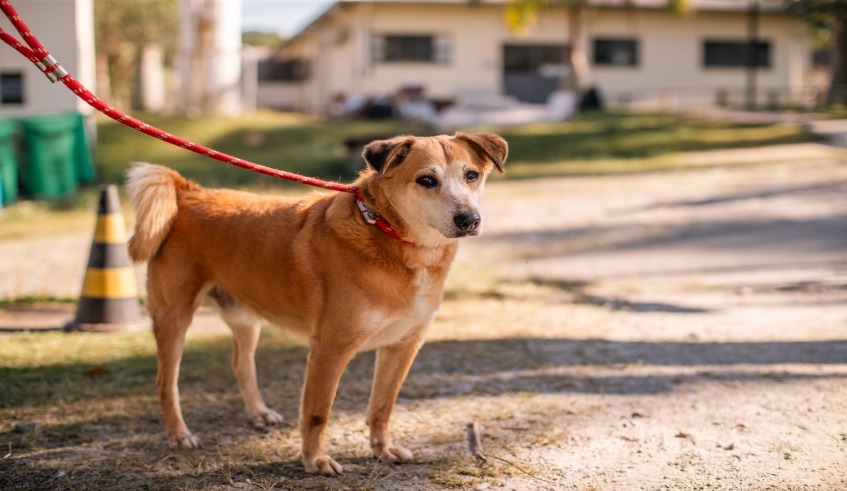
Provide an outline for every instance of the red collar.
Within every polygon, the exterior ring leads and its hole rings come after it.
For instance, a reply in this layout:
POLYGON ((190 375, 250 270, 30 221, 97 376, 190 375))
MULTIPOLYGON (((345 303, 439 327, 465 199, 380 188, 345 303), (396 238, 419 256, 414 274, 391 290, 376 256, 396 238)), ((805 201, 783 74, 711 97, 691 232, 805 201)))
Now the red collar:
POLYGON ((375 225, 385 233, 395 239, 410 244, 414 243, 403 238, 382 218, 378 215, 368 210, 361 195, 357 195, 356 200, 358 208, 366 222, 369 224, 375 225))

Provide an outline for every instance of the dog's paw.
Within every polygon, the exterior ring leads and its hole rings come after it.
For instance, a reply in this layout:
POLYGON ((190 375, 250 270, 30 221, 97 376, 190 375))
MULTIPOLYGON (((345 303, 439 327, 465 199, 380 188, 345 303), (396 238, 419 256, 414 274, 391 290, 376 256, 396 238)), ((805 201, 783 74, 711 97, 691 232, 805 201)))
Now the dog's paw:
POLYGON ((169 445, 171 448, 175 448, 192 449, 200 447, 200 439, 196 436, 190 433, 169 437, 169 445))
POLYGON ((255 427, 260 428, 264 428, 268 425, 275 425, 283 422, 283 417, 275 411, 267 408, 265 408, 250 417, 255 427))
POLYGON ((380 462, 387 463, 405 462, 413 460, 413 455, 411 451, 401 446, 393 445, 382 448, 381 452, 374 451, 374 455, 380 462))
POLYGON ((312 473, 319 473, 325 475, 341 475, 343 471, 343 467, 327 455, 322 455, 324 456, 315 457, 311 459, 303 459, 304 466, 307 472, 312 473))

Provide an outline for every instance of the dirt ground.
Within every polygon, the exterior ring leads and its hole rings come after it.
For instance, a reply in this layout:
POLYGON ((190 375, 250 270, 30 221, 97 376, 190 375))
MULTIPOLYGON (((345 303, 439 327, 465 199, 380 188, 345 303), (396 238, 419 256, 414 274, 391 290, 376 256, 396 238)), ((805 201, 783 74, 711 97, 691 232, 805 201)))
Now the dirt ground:
MULTIPOLYGON (((293 477, 287 466, 297 466, 294 454, 282 453, 286 463, 254 466, 251 479, 241 474, 226 485, 203 482, 211 488, 361 488, 426 490, 442 488, 540 490, 847 490, 847 163, 834 159, 713 167, 666 173, 493 182, 485 195, 485 236, 463 243, 442 310, 405 386, 394 416, 395 439, 416 453, 416 462, 376 472, 356 459, 367 455, 363 418, 369 380, 360 376, 369 360, 354 365, 343 381, 328 444, 353 478, 293 477), (481 464, 468 457, 465 425, 478 422, 488 462, 481 464)), ((155 399, 152 393, 138 410, 156 434, 136 438, 128 446, 162 445, 155 399)), ((270 386, 265 397, 290 421, 296 417, 296 392, 283 399, 270 386)), ((201 424, 194 430, 224 446, 235 443, 215 434, 222 422, 201 424)), ((271 435, 287 449, 296 448, 296 431, 293 426, 271 435)), ((220 329, 218 322, 201 314, 196 332, 220 329)), ((34 456, 20 464, 49 467, 50 456, 34 456)), ((192 427, 191 391, 185 416, 192 427)))
POLYGON ((505 381, 507 391, 537 391, 525 406, 515 400, 510 411, 539 411, 562 434, 558 441, 543 445, 529 442, 513 453, 521 462, 532 463, 544 481, 518 476, 503 483, 509 489, 847 489, 847 173, 844 163, 821 161, 717 168, 699 171, 606 178, 580 178, 509 183, 495 187, 486 197, 492 222, 485 247, 465 247, 464 261, 499 264, 505 277, 528 279, 549 295, 547 303, 535 296, 536 309, 504 308, 498 319, 536 326, 513 343, 535 367, 478 368, 479 372, 505 381))

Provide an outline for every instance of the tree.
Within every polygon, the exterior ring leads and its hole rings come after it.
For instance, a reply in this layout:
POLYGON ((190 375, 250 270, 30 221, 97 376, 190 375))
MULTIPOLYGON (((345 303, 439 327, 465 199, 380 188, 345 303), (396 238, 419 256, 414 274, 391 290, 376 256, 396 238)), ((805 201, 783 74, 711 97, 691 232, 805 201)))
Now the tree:
POLYGON ((279 34, 274 32, 256 31, 248 31, 242 33, 242 40, 243 44, 253 46, 265 46, 274 48, 280 45, 286 39, 279 34))
MULTIPOLYGON (((566 43, 569 47, 569 55, 568 59, 573 75, 565 88, 571 89, 581 93, 589 88, 589 69, 584 41, 582 34, 583 28, 583 10, 590 4, 590 0, 509 0, 506 13, 506 22, 510 29, 517 32, 525 31, 536 22, 539 11, 546 7, 561 6, 566 9, 568 18, 568 38, 566 43)), ((668 0, 668 9, 674 12, 681 13, 689 12, 692 8, 693 0, 668 0)), ((629 4, 628 0, 624 3, 629 4)))
POLYGON ((830 86, 827 100, 828 104, 836 104, 847 105, 847 0, 789 0, 789 11, 803 19, 814 29, 822 33, 829 38, 829 44, 832 55, 830 66, 830 86))
POLYGON ((154 44, 163 50, 166 59, 170 59, 175 51, 178 29, 178 9, 177 0, 94 0, 94 13, 98 84, 98 90, 100 97, 115 105, 128 107, 132 92, 132 86, 139 56, 145 45, 154 44))
POLYGON ((589 0, 510 0, 506 12, 506 24, 514 32, 524 32, 537 21, 539 11, 546 7, 562 6, 566 9, 568 18, 568 37, 565 44, 569 47, 568 58, 573 76, 564 78, 565 88, 582 92, 588 89, 589 81, 588 65, 581 34, 582 30, 582 13, 589 0))

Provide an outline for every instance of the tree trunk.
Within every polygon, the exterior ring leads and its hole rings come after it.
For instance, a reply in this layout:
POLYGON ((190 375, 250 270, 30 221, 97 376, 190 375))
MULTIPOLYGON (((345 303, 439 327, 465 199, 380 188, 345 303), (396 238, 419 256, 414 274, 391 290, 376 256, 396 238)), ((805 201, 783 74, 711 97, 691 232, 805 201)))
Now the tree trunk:
POLYGON ((571 85, 571 89, 581 94, 587 90, 590 86, 589 69, 584 42, 582 34, 583 26, 583 9, 581 5, 577 5, 568 8, 570 47, 570 62, 573 73, 571 85))
POLYGON ((829 104, 836 104, 847 105, 847 22, 843 19, 838 19, 833 30, 833 49, 832 74, 828 98, 829 104))
POLYGON ((112 101, 111 89, 111 85, 108 56, 105 51, 98 50, 96 54, 96 80, 97 94, 99 98, 106 101, 112 101))

